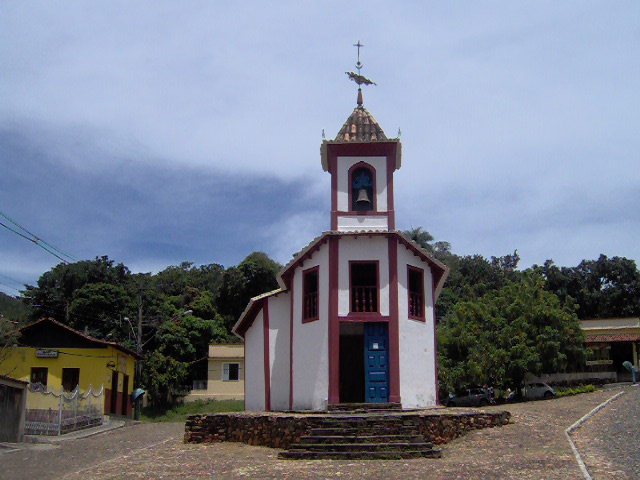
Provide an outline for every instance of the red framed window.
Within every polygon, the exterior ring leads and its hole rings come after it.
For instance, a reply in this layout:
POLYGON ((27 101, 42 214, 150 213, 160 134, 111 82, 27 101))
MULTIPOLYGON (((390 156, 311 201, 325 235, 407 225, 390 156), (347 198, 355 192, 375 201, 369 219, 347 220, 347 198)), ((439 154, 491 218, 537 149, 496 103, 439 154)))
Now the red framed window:
POLYGON ((409 318, 425 321, 425 309, 424 286, 424 270, 419 268, 408 265, 408 314, 409 318))
POLYGON ((302 316, 303 322, 313 321, 319 319, 319 267, 316 266, 307 270, 303 271, 303 314, 302 316))
POLYGON ((378 262, 354 261, 350 261, 350 292, 351 302, 350 309, 352 313, 374 313, 379 312, 379 287, 378 262))

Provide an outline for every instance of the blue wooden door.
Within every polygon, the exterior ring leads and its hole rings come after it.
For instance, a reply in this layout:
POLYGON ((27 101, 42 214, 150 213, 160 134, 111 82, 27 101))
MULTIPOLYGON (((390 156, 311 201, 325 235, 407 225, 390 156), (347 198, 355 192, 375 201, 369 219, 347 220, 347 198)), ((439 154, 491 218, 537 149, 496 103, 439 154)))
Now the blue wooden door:
POLYGON ((388 326, 385 322, 364 323, 365 357, 365 400, 369 403, 381 403, 388 402, 389 380, 388 353, 388 326))

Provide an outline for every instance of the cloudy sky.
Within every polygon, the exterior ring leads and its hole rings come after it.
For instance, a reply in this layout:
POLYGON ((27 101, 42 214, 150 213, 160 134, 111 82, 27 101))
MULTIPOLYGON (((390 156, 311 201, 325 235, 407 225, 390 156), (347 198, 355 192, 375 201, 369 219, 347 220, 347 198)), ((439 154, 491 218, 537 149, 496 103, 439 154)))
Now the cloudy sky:
MULTIPOLYGON (((319 151, 323 131, 332 139, 355 106, 356 89, 343 72, 355 69, 357 39, 362 41, 363 73, 379 84, 364 91, 365 105, 391 138, 402 129, 403 165, 395 180, 398 228, 423 227, 459 254, 501 255, 519 250, 522 268, 551 258, 559 265, 573 265, 602 253, 640 259, 640 3, 636 2, 361 2, 163 2, 141 2, 0 2, 0 212, 78 260, 104 255, 137 271, 155 271, 180 262, 236 264, 252 251, 261 249, 281 263, 329 226, 329 175, 321 170, 319 151)), ((0 290, 11 294, 59 262, 53 256, 5 228, 0 228, 0 290)))

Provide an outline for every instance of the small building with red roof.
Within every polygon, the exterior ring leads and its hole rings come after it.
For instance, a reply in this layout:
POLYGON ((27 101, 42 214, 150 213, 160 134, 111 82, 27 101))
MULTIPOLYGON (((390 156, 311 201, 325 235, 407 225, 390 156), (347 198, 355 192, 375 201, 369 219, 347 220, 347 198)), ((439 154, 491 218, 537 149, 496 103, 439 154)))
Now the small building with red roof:
POLYGON ((113 342, 101 340, 79 332, 51 318, 44 318, 19 329, 20 334, 17 346, 12 348, 11 354, 1 365, 2 372, 8 372, 14 378, 34 384, 39 383, 50 392, 71 391, 78 387, 84 392, 91 386, 94 392, 104 387, 104 413, 131 415, 132 411, 131 397, 135 367, 135 362, 143 357, 132 350, 113 342))

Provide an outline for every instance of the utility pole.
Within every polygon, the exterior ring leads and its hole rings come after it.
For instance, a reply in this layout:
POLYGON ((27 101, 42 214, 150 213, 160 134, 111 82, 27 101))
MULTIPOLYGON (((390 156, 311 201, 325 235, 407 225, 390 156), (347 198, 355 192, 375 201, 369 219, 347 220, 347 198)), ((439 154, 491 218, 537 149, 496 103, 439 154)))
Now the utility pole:
MULTIPOLYGON (((142 317, 143 313, 142 294, 139 294, 138 318, 137 327, 136 352, 139 356, 141 354, 142 346, 142 317)), ((137 388, 141 388, 141 369, 142 365, 140 359, 136 359, 136 384, 137 388)), ((141 399, 135 402, 134 420, 140 420, 141 399)))

